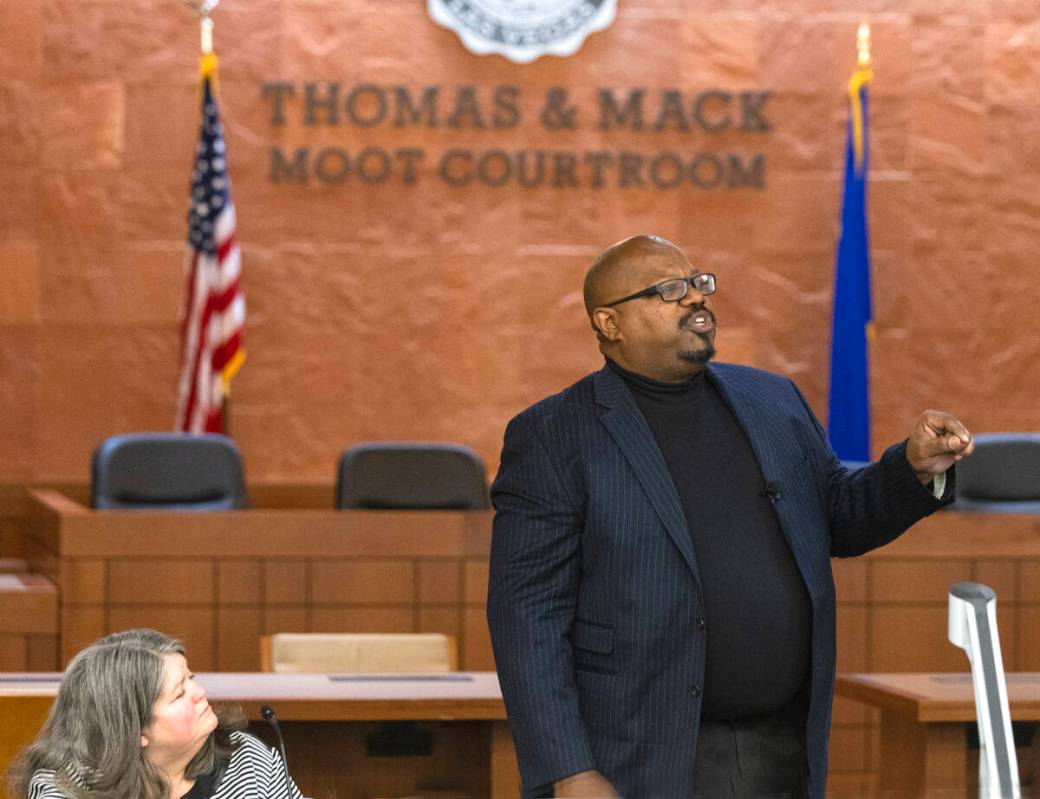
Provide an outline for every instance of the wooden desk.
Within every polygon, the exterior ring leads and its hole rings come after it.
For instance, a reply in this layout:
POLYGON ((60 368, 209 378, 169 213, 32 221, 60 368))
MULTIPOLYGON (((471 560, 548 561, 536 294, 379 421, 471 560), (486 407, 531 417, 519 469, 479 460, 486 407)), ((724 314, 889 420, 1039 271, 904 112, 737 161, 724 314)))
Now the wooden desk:
MULTIPOLYGON (((260 707, 267 702, 274 707, 282 726, 293 774, 305 795, 320 799, 329 796, 401 796, 414 794, 417 788, 458 788, 467 795, 509 799, 519 796, 519 776, 496 674, 485 672, 459 673, 440 675, 352 675, 337 677, 322 675, 282 675, 259 673, 204 673, 197 675, 213 702, 240 703, 251 721, 260 721, 260 707), (379 731, 380 722, 421 722, 421 733, 433 733, 433 748, 429 756, 386 757, 365 755, 365 736, 379 731)), ((7 768, 10 758, 30 741, 44 719, 58 687, 59 674, 0 674, 0 773, 7 768)), ((257 734, 273 743, 268 727, 263 723, 252 726, 257 734)))
MULTIPOLYGON (((968 795, 969 774, 977 775, 977 763, 968 761, 967 730, 976 720, 973 689, 970 674, 943 673, 939 674, 839 674, 836 683, 836 695, 881 708, 881 743, 880 786, 882 795, 950 798, 968 795)), ((1013 721, 1040 721, 1040 673, 1013 673, 1007 675, 1008 697, 1013 721)))

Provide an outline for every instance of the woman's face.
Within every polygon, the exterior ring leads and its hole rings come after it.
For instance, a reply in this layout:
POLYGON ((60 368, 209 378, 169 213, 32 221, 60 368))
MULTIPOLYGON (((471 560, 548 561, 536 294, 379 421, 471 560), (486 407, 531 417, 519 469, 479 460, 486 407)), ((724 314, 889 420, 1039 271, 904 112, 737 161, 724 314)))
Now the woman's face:
POLYGON ((168 766, 183 767, 199 751, 210 734, 217 727, 218 721, 207 700, 204 689, 196 683, 183 655, 174 653, 165 655, 162 687, 159 697, 152 708, 152 720, 141 736, 141 744, 151 762, 161 769, 168 766))

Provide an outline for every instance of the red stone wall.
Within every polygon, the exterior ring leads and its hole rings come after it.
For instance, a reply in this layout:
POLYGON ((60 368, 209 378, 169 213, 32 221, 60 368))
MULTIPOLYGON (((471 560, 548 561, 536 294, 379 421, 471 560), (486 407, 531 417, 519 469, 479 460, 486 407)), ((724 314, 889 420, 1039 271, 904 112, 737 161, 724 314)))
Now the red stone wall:
MULTIPOLYGON (((431 23, 421 0, 226 0, 215 14, 224 113, 248 298, 248 361, 234 385, 233 427, 252 479, 331 479, 337 454, 348 444, 374 438, 448 439, 476 446, 494 470, 504 423, 523 406, 597 368, 599 357, 582 311, 579 285, 588 263, 603 246, 631 233, 654 230, 684 246, 696 264, 719 273, 720 355, 793 376, 825 417, 832 270, 840 197, 846 81, 855 63, 855 26, 866 12, 874 30, 870 200, 878 339, 872 356, 876 448, 904 434, 923 406, 950 407, 977 430, 1040 430, 1037 250, 1040 246, 1040 25, 1034 0, 801 1, 793 4, 699 0, 621 0, 618 20, 570 59, 545 58, 525 67, 467 53, 453 34, 431 23), (437 178, 436 157, 448 148, 762 152, 766 160, 763 190, 447 186, 437 178), (305 127, 298 111, 277 127, 260 89, 265 81, 426 86, 474 85, 484 99, 499 85, 520 86, 524 119, 515 129, 305 127), (640 86, 653 98, 661 89, 767 91, 770 133, 601 132, 595 126, 595 90, 640 86), (269 148, 273 146, 424 148, 428 157, 415 182, 295 186, 269 181, 269 148), (545 130, 538 122, 540 99, 550 87, 566 87, 583 113, 576 130, 545 130)), ((174 409, 186 189, 195 134, 197 24, 181 3, 140 0, 22 0, 0 9, 0 479, 85 479, 92 447, 111 433, 169 427, 174 409)))

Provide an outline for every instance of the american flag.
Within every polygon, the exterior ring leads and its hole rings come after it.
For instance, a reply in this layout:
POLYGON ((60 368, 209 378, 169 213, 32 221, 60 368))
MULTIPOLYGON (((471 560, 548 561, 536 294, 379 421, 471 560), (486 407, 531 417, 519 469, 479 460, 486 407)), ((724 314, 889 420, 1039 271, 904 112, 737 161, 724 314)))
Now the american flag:
POLYGON ((240 252, 236 239, 236 218, 230 190, 222 128, 213 89, 216 66, 216 56, 208 54, 202 59, 202 119, 191 183, 188 247, 186 258, 187 287, 182 315, 180 385, 175 429, 188 432, 223 432, 222 410, 232 378, 244 360, 243 337, 245 302, 240 282, 240 252))

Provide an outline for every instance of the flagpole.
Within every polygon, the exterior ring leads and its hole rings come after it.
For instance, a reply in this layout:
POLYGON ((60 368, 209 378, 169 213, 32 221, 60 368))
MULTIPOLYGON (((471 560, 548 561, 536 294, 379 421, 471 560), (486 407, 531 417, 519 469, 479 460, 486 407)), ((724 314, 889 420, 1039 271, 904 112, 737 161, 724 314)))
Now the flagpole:
MULTIPOLYGON (((219 4, 220 0, 186 0, 198 13, 200 17, 200 49, 203 62, 202 69, 204 73, 212 71, 213 67, 209 62, 213 60, 213 29, 214 25, 210 14, 219 4)), ((221 429, 224 435, 230 435, 230 392, 228 381, 223 380, 223 399, 220 410, 220 417, 221 429)))
MULTIPOLYGON (((196 0, 192 4, 196 7, 200 17, 200 47, 202 62, 201 70, 203 74, 211 74, 214 70, 213 62, 215 58, 213 50, 213 23, 210 13, 219 4, 220 0, 196 0)), ((230 436, 230 392, 227 380, 222 380, 223 397, 220 408, 220 423, 222 435, 230 436)))
MULTIPOLYGON (((185 0, 196 9, 200 16, 200 47, 203 63, 202 70, 204 74, 212 74, 214 70, 215 57, 213 49, 213 29, 214 25, 210 14, 219 4, 220 0, 185 0)), ((231 436, 230 424, 231 417, 230 410, 231 400, 230 381, 225 374, 222 380, 223 399, 220 409, 220 421, 222 434, 231 436)))
POLYGON ((202 117, 192 176, 188 218, 189 250, 186 265, 188 284, 183 311, 182 332, 182 367, 175 427, 190 432, 213 431, 230 432, 230 382, 244 361, 245 355, 242 345, 245 305, 240 283, 240 252, 236 239, 236 221, 234 204, 231 198, 223 135, 216 98, 217 58, 213 45, 213 22, 210 16, 221 0, 183 0, 200 17, 200 96, 202 117), (210 299, 219 298, 218 306, 210 306, 210 299), (211 333, 220 332, 216 340, 211 333))

